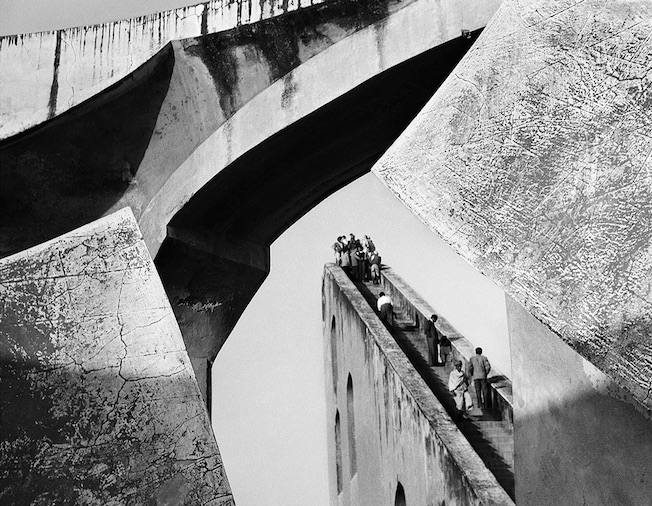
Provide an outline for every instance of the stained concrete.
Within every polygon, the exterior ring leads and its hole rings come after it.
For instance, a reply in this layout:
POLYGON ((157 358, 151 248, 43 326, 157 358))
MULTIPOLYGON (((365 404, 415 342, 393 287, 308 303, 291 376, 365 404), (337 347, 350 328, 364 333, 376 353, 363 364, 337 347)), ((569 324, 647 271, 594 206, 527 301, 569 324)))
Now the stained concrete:
POLYGON ((652 411, 652 164, 652 120, 650 70, 652 63, 652 5, 647 2, 624 2, 536 0, 532 2, 505 1, 480 38, 410 127, 374 169, 378 176, 426 224, 483 274, 495 281, 545 325, 562 337, 572 348, 627 390, 644 410, 652 411))
MULTIPOLYGON (((151 59, 171 41, 218 32, 301 9, 300 2, 287 0, 277 6, 276 2, 265 0, 254 2, 243 0, 230 1, 212 0, 192 6, 175 9, 136 18, 95 25, 29 34, 19 34, 0 37, 0 139, 7 138, 60 115, 119 82, 151 59)), ((309 5, 319 4, 322 0, 310 0, 309 5)))
POLYGON ((0 499, 3 504, 233 504, 230 489, 193 370, 171 308, 131 211, 127 208, 51 241, 0 261, 0 328, 1 374, 0 417, 2 432, 0 459, 0 499))
POLYGON ((324 355, 331 505, 366 505, 393 504, 398 482, 404 487, 407 504, 495 505, 514 505, 512 501, 478 456, 370 306, 341 268, 329 264, 325 266, 322 291, 324 355), (335 420, 339 420, 340 436, 341 491, 338 492, 336 464, 337 460, 335 420), (350 375, 353 394, 353 409, 347 409, 347 388, 350 375), (351 413, 354 413, 354 438, 347 437, 351 413), (355 447, 357 466, 352 468, 353 443, 355 447))
POLYGON ((588 361, 579 355, 511 298, 507 297, 508 321, 512 350, 514 383, 516 503, 520 505, 612 505, 633 506, 649 504, 652 496, 652 434, 650 421, 632 406, 631 395, 588 361))
POLYGON ((151 255, 157 257, 162 276, 198 375, 208 379, 208 369, 224 340, 268 271, 268 246, 282 231, 323 198, 366 171, 401 132, 472 43, 499 2, 440 3, 429 0, 382 2, 333 2, 231 30, 172 42, 127 78, 74 109, 0 144, 2 234, 0 244, 3 254, 9 254, 54 237, 127 205, 133 210, 151 255), (199 280, 220 280, 207 289, 199 280), (423 37, 405 38, 406 32, 423 33, 423 37), (463 28, 471 30, 469 38, 461 36, 463 28), (171 272, 180 264, 184 271, 171 272))

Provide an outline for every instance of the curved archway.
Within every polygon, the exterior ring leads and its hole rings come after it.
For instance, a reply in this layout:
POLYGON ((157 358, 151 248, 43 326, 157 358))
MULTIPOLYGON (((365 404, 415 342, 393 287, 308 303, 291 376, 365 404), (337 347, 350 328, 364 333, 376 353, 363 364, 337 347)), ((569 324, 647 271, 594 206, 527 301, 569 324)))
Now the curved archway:
POLYGON ((333 383, 333 387, 335 394, 337 394, 338 374, 338 361, 337 342, 336 321, 335 316, 333 316, 331 326, 331 360, 333 383))
POLYGON ((337 492, 339 494, 343 491, 343 478, 342 459, 341 436, 340 419, 339 410, 337 410, 335 418, 335 428, 334 426, 335 434, 336 458, 336 470, 337 492))
POLYGON ((357 472, 357 452, 356 445, 355 422, 355 408, 352 376, 349 373, 347 383, 347 428, 349 447, 349 463, 350 477, 353 478, 357 472))
POLYGON ((397 484, 397 488, 396 488, 394 504, 396 506, 406 506, 406 500, 404 488, 400 482, 400 480, 397 484))

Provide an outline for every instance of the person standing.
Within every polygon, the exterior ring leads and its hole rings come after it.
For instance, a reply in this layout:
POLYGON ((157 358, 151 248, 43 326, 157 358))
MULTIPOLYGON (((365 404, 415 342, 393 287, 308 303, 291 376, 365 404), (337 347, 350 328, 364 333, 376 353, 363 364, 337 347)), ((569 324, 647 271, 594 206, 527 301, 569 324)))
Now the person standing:
POLYGON ((374 284, 380 284, 380 275, 381 257, 376 251, 372 251, 369 256, 369 261, 371 273, 371 279, 374 284))
POLYGON ((345 242, 343 242, 340 258, 341 266, 344 271, 348 274, 350 274, 350 264, 351 266, 350 257, 350 245, 345 242))
POLYGON ((358 274, 357 276, 359 281, 366 281, 366 273, 367 257, 364 250, 362 246, 359 245, 357 249, 356 255, 358 263, 358 274))
POLYGON ((391 298, 384 293, 385 292, 380 292, 379 297, 377 301, 377 308, 380 313, 381 319, 387 323, 390 328, 393 327, 393 304, 391 298))
POLYGON ((439 365, 438 356, 439 333, 439 332, 435 326, 435 323, 439 317, 434 313, 426 322, 424 327, 428 348, 428 364, 431 366, 439 365))
POLYGON ((342 245, 341 241, 341 237, 338 237, 336 242, 334 243, 332 247, 334 251, 335 261, 336 265, 341 266, 342 245))
POLYGON ((462 362, 457 360, 453 369, 449 375, 448 388, 454 398, 457 411, 460 416, 465 416, 466 412, 470 411, 473 407, 472 399, 468 391, 468 377, 462 369, 462 362))
POLYGON ((448 362, 450 356, 452 352, 452 344, 448 337, 442 334, 440 338, 439 344, 439 348, 440 352, 442 365, 446 366, 448 362))
POLYGON ((475 349, 476 355, 470 359, 470 364, 469 371, 472 377, 478 406, 486 410, 490 409, 491 405, 490 390, 487 377, 491 369, 491 366, 487 358, 482 354, 483 350, 479 347, 475 349))
POLYGON ((353 241, 349 243, 350 245, 350 251, 349 249, 350 257, 350 266, 351 274, 354 279, 358 280, 358 267, 359 263, 358 246, 356 242, 357 241, 353 241))

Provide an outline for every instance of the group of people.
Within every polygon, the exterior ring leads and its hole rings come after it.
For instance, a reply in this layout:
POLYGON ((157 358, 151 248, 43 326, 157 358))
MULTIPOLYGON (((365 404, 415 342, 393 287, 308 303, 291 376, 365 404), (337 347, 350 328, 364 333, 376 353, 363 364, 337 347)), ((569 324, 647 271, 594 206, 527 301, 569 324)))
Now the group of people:
POLYGON ((342 267, 344 271, 358 281, 367 281, 371 280, 374 284, 380 284, 380 276, 381 258, 373 242, 369 236, 365 235, 363 241, 357 240, 354 234, 350 234, 348 238, 345 235, 339 236, 333 246, 336 264, 342 267))
MULTIPOLYGON (((468 372, 463 370, 463 361, 455 360, 453 368, 449 375, 448 384, 448 389, 454 397, 457 410, 461 416, 465 416, 473 407, 473 401, 469 392, 469 385, 472 380, 477 401, 476 405, 484 411, 491 409, 491 393, 488 378, 491 368, 490 362, 483 354, 483 349, 479 347, 475 349, 475 354, 469 361, 468 372)), ((428 345, 428 361, 430 366, 442 365, 446 367, 452 354, 452 342, 436 328, 435 324, 439 317, 434 313, 427 322, 424 328, 428 345), (438 360, 441 355, 441 362, 438 360)))

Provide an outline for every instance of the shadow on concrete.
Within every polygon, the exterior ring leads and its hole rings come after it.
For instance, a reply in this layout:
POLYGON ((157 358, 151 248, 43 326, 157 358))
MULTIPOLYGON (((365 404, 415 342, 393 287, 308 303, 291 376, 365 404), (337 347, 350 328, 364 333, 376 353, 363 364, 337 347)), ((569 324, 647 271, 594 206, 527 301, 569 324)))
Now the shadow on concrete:
MULTIPOLYGON (((501 418, 500 413, 484 412, 481 416, 464 418, 459 415, 454 399, 449 391, 446 377, 451 371, 450 367, 431 367, 422 353, 414 344, 415 333, 420 333, 419 337, 425 341, 425 337, 416 326, 414 322, 410 321, 399 310, 395 310, 395 320, 393 328, 382 322, 393 337, 412 365, 437 398, 481 459, 510 497, 514 500, 515 494, 513 463, 506 461, 498 450, 493 445, 497 443, 489 439, 487 431, 483 432, 476 423, 488 422, 500 424, 501 418)), ((377 297, 366 284, 349 277, 375 312, 377 297)), ((471 384, 469 391, 475 400, 477 398, 471 384)))
POLYGON ((51 239, 99 218, 123 196, 137 172, 155 128, 159 112, 167 93, 174 66, 174 54, 170 44, 133 73, 101 93, 58 117, 15 137, 0 142, 0 232, 0 258, 51 239))

